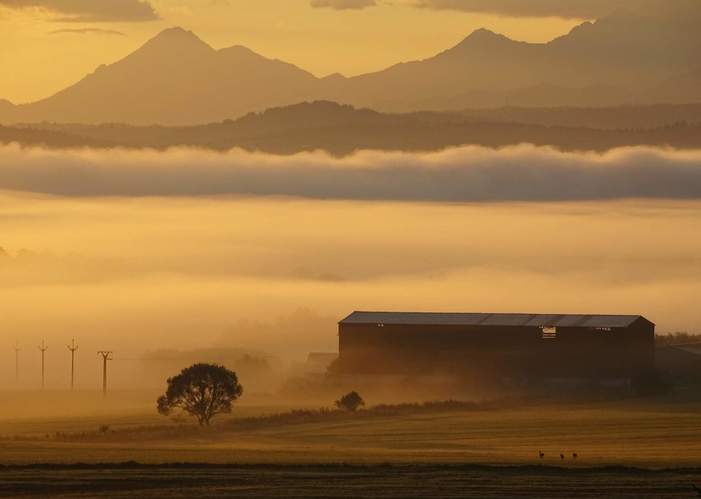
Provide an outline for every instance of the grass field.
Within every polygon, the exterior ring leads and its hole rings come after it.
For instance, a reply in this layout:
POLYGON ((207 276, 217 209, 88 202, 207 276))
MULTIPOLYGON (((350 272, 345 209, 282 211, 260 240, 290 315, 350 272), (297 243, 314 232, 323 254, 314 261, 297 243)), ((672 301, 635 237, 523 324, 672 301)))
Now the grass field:
POLYGON ((337 465, 173 466, 145 467, 141 465, 101 467, 77 466, 66 468, 27 468, 0 470, 0 497, 17 497, 19 490, 22 497, 199 498, 212 497, 265 498, 275 497, 308 498, 456 498, 671 498, 698 497, 692 484, 701 482, 701 470, 672 470, 654 472, 629 468, 587 469, 572 470, 547 467, 490 467, 471 465, 337 465))
POLYGON ((429 412, 423 411, 394 415, 371 414, 321 418, 290 422, 263 419, 252 425, 249 417, 281 410, 273 407, 243 407, 231 418, 223 418, 217 426, 203 431, 164 425, 166 420, 146 412, 66 418, 0 419, 0 464, 10 467, 0 470, 0 495, 20 490, 39 497, 47 496, 45 488, 52 484, 51 492, 72 497, 77 490, 103 491, 105 497, 134 496, 145 497, 178 497, 170 488, 184 491, 180 497, 209 497, 215 492, 243 497, 270 497, 288 490, 295 497, 425 497, 432 488, 441 492, 432 497, 562 497, 565 490, 573 490, 572 497, 696 497, 690 483, 701 483, 701 403, 652 401, 551 405, 535 405, 429 412), (95 430, 101 424, 110 424, 111 431, 103 436, 95 430), (161 466, 165 463, 192 463, 183 469, 161 466), (155 467, 113 466, 127 461, 155 467), (83 468, 54 468, 73 463, 87 463, 83 468), (105 468, 90 467, 96 463, 113 463, 105 468), (25 468, 43 462, 45 467, 25 468))
MULTIPOLYGON (((290 423, 277 422, 255 425, 236 425, 237 418, 223 419, 219 425, 204 431, 181 430, 175 435, 146 427, 167 421, 149 413, 50 420, 43 419, 0 422, 0 464, 13 464, 136 461, 146 463, 180 462, 245 463, 349 462, 358 463, 397 462, 439 462, 511 465, 538 464, 584 466, 619 465, 646 467, 679 467, 701 465, 701 403, 650 402, 615 402, 581 405, 543 406, 535 405, 488 409, 465 410, 366 417, 355 415, 290 423), (92 432, 84 439, 56 439, 56 432, 92 432), (99 435, 95 430, 102 424, 110 424, 111 434, 99 435), (580 456, 575 463, 570 457, 574 451, 580 456), (537 456, 540 449, 546 454, 542 461, 537 456), (559 453, 564 453, 568 459, 560 460, 559 453), (140 426, 142 431, 127 431, 140 426)), ((237 417, 274 412, 275 408, 247 408, 238 411, 237 417)))

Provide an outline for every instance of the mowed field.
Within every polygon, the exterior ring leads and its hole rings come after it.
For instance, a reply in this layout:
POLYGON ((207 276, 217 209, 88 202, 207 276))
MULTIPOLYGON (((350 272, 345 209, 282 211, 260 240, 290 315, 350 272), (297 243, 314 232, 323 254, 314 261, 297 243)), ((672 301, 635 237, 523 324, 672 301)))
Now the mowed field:
POLYGON ((701 404, 669 401, 643 401, 639 402, 607 402, 584 404, 510 406, 486 409, 407 413, 398 415, 349 414, 340 418, 313 418, 295 422, 276 421, 242 424, 254 416, 286 411, 285 407, 241 407, 230 417, 222 417, 214 427, 201 431, 184 427, 176 432, 169 431, 177 426, 149 411, 66 418, 0 419, 0 464, 139 462, 149 464, 169 462, 241 463, 351 462, 355 463, 416 462, 465 463, 509 465, 538 464, 584 466, 622 465, 653 468, 701 466, 701 404), (111 431, 103 436, 96 431, 100 425, 109 425, 111 431), (537 457, 540 450, 546 454, 542 460, 537 457), (575 462, 571 457, 573 451, 579 455, 575 462), (87 431, 83 438, 71 437, 87 431), (567 455, 564 461, 559 458, 560 453, 567 455))
POLYGON ((692 484, 701 484, 701 404, 670 401, 648 401, 582 404, 516 406, 488 409, 410 413, 399 415, 351 415, 290 423, 263 420, 249 425, 244 418, 277 411, 272 407, 241 407, 238 413, 205 432, 184 428, 175 432, 163 427, 164 421, 149 412, 64 419, 0 420, 0 464, 0 495, 79 497, 85 491, 85 496, 194 497, 228 496, 249 497, 547 497, 697 497, 692 484), (102 424, 110 424, 111 431, 103 436, 95 431, 102 424), (80 439, 71 435, 86 432, 80 439))

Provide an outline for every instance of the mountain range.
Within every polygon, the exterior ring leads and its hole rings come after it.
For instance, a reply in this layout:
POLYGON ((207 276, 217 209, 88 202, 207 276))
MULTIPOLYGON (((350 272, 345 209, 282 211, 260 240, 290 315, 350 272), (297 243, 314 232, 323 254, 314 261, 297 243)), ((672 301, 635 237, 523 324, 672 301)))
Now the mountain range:
POLYGON ((187 125, 220 121, 269 108, 313 100, 328 100, 389 112, 472 109, 506 106, 568 106, 591 107, 630 104, 701 102, 701 37, 699 12, 677 11, 671 7, 666 15, 654 17, 622 10, 594 22, 583 23, 564 36, 543 44, 519 42, 481 28, 455 46, 428 59, 397 64, 378 72, 352 77, 337 74, 321 78, 291 64, 262 56, 240 45, 216 50, 189 31, 177 27, 166 30, 120 61, 102 66, 79 82, 45 99, 19 106, 0 100, 0 122, 8 123, 49 121, 53 122, 187 125))

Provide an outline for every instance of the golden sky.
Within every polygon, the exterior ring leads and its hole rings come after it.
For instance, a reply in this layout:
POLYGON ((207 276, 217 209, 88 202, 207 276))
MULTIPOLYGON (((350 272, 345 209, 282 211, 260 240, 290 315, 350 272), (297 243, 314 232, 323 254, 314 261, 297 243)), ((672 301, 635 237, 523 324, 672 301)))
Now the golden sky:
MULTIPOLYGON (((190 29, 215 48, 242 44, 266 56, 291 62, 320 76, 336 72, 352 75, 380 69, 397 62, 428 57, 457 43, 477 28, 484 27, 507 35, 515 39, 540 42, 549 40, 566 32, 581 21, 576 19, 524 17, 513 17, 431 8, 417 8, 409 4, 412 0, 378 1, 376 5, 361 9, 312 7, 312 0, 151 0, 150 5, 158 18, 141 20, 138 15, 109 9, 109 4, 123 5, 138 4, 139 0, 22 0, 15 2, 0 0, 0 97, 18 103, 36 100, 47 96, 78 80, 101 64, 114 62, 134 50, 162 29, 178 25, 190 29), (25 8, 2 7, 11 4, 30 5, 25 8)), ((352 5, 373 2, 369 0, 315 0, 320 4, 352 5)))

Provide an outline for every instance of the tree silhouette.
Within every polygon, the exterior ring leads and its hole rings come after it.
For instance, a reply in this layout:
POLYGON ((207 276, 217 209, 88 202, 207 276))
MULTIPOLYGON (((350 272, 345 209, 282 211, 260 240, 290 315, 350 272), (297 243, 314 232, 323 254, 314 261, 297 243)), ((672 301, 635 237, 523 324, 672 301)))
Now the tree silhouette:
POLYGON ((351 412, 355 412, 359 408, 365 405, 365 403, 361 396, 355 391, 353 391, 345 395, 335 402, 337 408, 351 412))
POLYGON ((166 393, 157 400, 157 408, 159 413, 166 416, 179 409, 196 418, 201 426, 209 425, 213 417, 219 414, 231 412, 233 402, 243 394, 243 388, 239 383, 236 373, 218 365, 199 363, 182 370, 180 374, 167 380, 168 386, 166 393))

